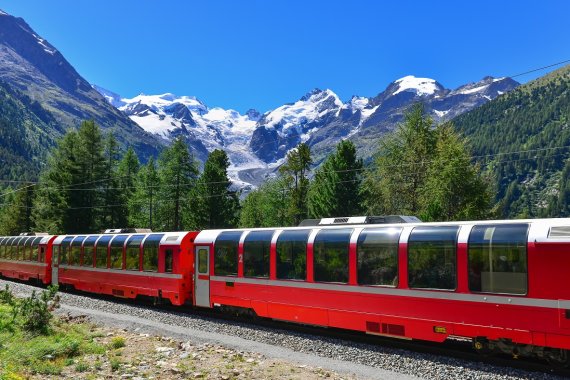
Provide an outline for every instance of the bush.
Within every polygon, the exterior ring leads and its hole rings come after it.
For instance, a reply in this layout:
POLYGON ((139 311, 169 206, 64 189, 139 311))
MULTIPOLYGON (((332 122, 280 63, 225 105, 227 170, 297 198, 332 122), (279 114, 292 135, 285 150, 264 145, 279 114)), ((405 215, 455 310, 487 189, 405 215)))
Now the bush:
POLYGON ((117 336, 119 337, 114 337, 111 342, 111 344, 112 348, 117 349, 124 347, 125 347, 125 340, 123 337, 117 336))
POLYGON ((39 297, 35 291, 32 292, 31 296, 25 299, 21 303, 20 310, 23 321, 23 328, 29 332, 36 333, 47 334, 50 330, 50 322, 53 316, 52 311, 59 306, 59 296, 57 295, 58 287, 56 286, 50 286, 47 291, 42 292, 39 297))

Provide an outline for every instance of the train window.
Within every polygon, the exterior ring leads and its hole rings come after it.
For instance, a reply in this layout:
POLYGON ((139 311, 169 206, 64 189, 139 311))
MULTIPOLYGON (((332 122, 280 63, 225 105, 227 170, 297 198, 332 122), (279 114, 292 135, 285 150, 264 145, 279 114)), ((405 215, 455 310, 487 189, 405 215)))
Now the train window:
POLYGON ((511 294, 527 294, 527 242, 528 224, 505 224, 503 225, 484 225, 474 226, 469 236, 468 245, 469 289, 475 292, 504 293, 511 294))
POLYGON ((198 272, 202 274, 207 274, 208 272, 208 250, 206 249, 199 249, 198 252, 198 272))
POLYGON ((222 232, 217 238, 215 242, 214 255, 215 264, 214 267, 214 274, 220 276, 233 275, 237 275, 238 267, 238 251, 239 241, 242 233, 238 231, 233 231, 229 232, 222 232))
POLYGON ((7 238, 3 237, 4 238, 0 238, 0 258, 5 258, 5 243, 7 240, 7 238))
POLYGON ((94 250, 95 243, 99 237, 100 236, 90 236, 85 239, 85 240, 83 244, 83 251, 81 261, 81 265, 85 267, 93 267, 94 253, 95 248, 94 250))
POLYGON ((134 270, 138 271, 140 268, 140 246, 143 239, 145 235, 135 235, 128 239, 126 253, 126 270, 134 270))
POLYGON ((33 238, 32 245, 32 260, 34 261, 38 261, 42 262, 46 259, 42 257, 38 249, 40 243, 42 239, 41 235, 40 237, 33 238))
POLYGON ((30 261, 31 259, 31 250, 32 252, 31 245, 32 240, 33 242, 34 237, 29 237, 22 240, 20 249, 23 250, 23 258, 21 258, 25 261, 30 261))
POLYGON ((42 246, 40 246, 39 253, 39 260, 40 262, 45 263, 46 257, 45 253, 46 251, 46 247, 42 246))
POLYGON ((112 237, 108 235, 107 236, 103 236, 97 241, 96 246, 96 257, 95 262, 97 268, 108 268, 108 245, 112 237))
POLYGON ((154 234, 148 236, 145 240, 143 244, 143 271, 151 271, 155 272, 158 271, 158 258, 160 241, 161 241, 164 235, 162 234, 154 234))
POLYGON ((123 269, 123 250, 124 244, 128 236, 124 235, 118 235, 111 241, 110 250, 110 269, 123 269))
POLYGON ((276 245, 276 274, 278 279, 285 279, 306 280, 306 261, 307 241, 311 230, 291 230, 283 231, 278 237, 276 245))
POLYGON ((331 282, 348 283, 349 259, 349 247, 350 237, 352 233, 352 229, 333 229, 331 230, 322 230, 317 234, 314 244, 314 279, 318 282, 331 282))
POLYGON ((401 228, 379 228, 377 229, 365 229, 360 233, 357 244, 357 270, 358 284, 363 285, 384 285, 397 286, 399 238, 402 230, 401 228))
POLYGON ((410 288, 426 288, 433 289, 452 290, 456 288, 456 244, 459 227, 455 226, 443 226, 441 227, 418 227, 414 228, 408 241, 408 279, 410 288))
POLYGON ((68 264, 68 257, 70 249, 70 244, 74 237, 66 237, 62 240, 61 244, 60 253, 60 264, 64 265, 68 264))
POLYGON ((24 254, 25 250, 24 251, 24 246, 23 242, 29 238, 25 237, 20 237, 18 238, 17 238, 14 245, 16 246, 17 254, 17 260, 23 261, 25 256, 24 254))
POLYGON ((5 244, 6 244, 5 251, 5 258, 8 259, 12 259, 12 246, 13 240, 16 238, 8 238, 5 244))
POLYGON ((165 252, 164 257, 165 255, 165 272, 168 273, 172 273, 173 271, 173 249, 166 249, 165 252))
POLYGON ((243 250, 244 272, 244 277, 269 277, 269 261, 271 241, 274 231, 252 231, 245 237, 243 250))
POLYGON ((79 266, 80 264, 81 252, 81 248, 83 241, 85 238, 85 236, 77 236, 72 242, 68 262, 69 265, 79 266))

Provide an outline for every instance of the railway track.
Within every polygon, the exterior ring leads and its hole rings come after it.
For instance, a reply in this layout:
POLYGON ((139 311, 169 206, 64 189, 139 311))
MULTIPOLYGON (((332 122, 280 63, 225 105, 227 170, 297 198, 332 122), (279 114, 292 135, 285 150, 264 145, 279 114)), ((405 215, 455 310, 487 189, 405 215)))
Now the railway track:
MULTIPOLYGON (((480 368, 492 379, 497 371, 497 378, 532 378, 570 377, 570 369, 562 368, 554 368, 545 361, 530 359, 516 359, 503 355, 483 356, 473 351, 470 341, 449 340, 441 344, 429 342, 398 339, 328 328, 290 323, 251 316, 236 315, 223 313, 216 309, 212 310, 188 307, 184 308, 167 305, 155 305, 150 302, 144 302, 97 295, 71 290, 62 290, 63 295, 76 296, 95 301, 102 301, 114 305, 114 309, 132 308, 139 312, 152 311, 166 314, 177 318, 198 320, 218 324, 232 325, 249 330, 260 330, 292 338, 296 337, 307 338, 311 341, 325 340, 337 346, 340 354, 344 350, 359 349, 373 354, 384 355, 386 350, 398 353, 403 356, 421 356, 420 360, 427 360, 442 366, 447 366, 450 361, 458 361, 460 366, 480 368), (511 375, 512 369, 516 374, 511 375)), ((321 355, 318 349, 314 349, 315 355, 321 355)), ((24 285, 29 285, 9 280, 8 281, 24 285)), ((351 360, 345 358, 340 355, 342 360, 351 360)), ((457 378, 456 374, 449 378, 457 378)), ((313 351, 308 346, 307 351, 313 351)), ((374 363, 364 364, 374 366, 374 363)), ((443 376, 432 376, 440 378, 443 376)))

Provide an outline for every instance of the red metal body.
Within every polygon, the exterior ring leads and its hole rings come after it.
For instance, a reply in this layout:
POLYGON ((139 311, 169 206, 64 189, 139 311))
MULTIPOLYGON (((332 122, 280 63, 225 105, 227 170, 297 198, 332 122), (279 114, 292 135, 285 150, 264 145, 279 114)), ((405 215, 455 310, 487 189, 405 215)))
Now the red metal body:
MULTIPOLYGON (((7 257, 4 253, 7 248, 6 244, 0 245, 0 275, 6 277, 26 281, 36 281, 44 285, 51 284, 51 245, 57 236, 46 236, 41 238, 41 242, 33 250, 31 256, 21 257, 7 257)), ((18 237, 1 237, 0 241, 7 243, 11 239, 15 239, 18 237)))
MULTIPOLYGON (((153 271, 143 270, 144 240, 140 243, 139 270, 125 270, 125 254, 126 243, 123 247, 123 263, 121 269, 97 268, 94 261, 90 266, 61 264, 61 255, 59 259, 58 280, 60 285, 69 286, 82 291, 99 294, 104 294, 124 298, 135 298, 142 296, 168 300, 174 305, 182 305, 192 301, 193 280, 191 275, 192 271, 192 244, 197 232, 187 232, 183 233, 164 233, 159 245, 157 269, 153 271), (172 255, 172 269, 167 271, 165 259, 168 250, 172 255)), ((71 236, 61 236, 54 242, 54 249, 60 249, 63 239, 71 236)), ((145 240, 148 236, 157 234, 145 234, 145 240)), ((132 234, 127 237, 142 234, 132 234)))
MULTIPOLYGON (((468 281, 468 235, 477 222, 434 224, 424 223, 420 226, 459 226, 456 253, 456 288, 452 290, 420 289, 410 288, 408 278, 408 238, 416 225, 404 225, 398 248, 398 286, 362 286, 357 284, 356 247, 357 229, 383 226, 355 226, 349 249, 349 278, 346 284, 316 282, 314 276, 313 241, 317 231, 342 227, 310 227, 313 231, 307 242, 307 274, 305 280, 278 280, 275 275, 276 238, 272 240, 270 251, 270 275, 266 278, 244 277, 243 261, 244 245, 242 236, 238 251, 238 271, 236 276, 217 276, 214 270, 210 278, 210 290, 211 304, 253 309, 259 316, 300 323, 354 330, 406 339, 420 339, 440 342, 451 336, 507 341, 517 345, 529 345, 565 349, 570 349, 570 219, 527 220, 529 227, 527 246, 527 293, 523 295, 470 292, 468 281), (568 235, 553 238, 550 234, 550 227, 568 226, 568 235)), ((215 240, 221 231, 202 231, 195 241, 196 246, 209 246, 211 251, 215 252, 215 240)), ((215 269, 215 255, 212 253, 210 266, 215 269)), ((500 221, 483 223, 507 223, 500 221)), ((242 230, 246 233, 257 230, 242 230)))

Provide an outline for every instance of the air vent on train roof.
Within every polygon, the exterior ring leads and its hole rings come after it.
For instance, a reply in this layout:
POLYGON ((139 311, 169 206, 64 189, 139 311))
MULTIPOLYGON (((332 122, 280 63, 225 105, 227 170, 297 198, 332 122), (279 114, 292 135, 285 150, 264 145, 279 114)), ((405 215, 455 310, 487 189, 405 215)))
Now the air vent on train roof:
POLYGON ((549 238, 569 238, 570 236, 570 226, 554 226, 550 228, 549 234, 549 238))
POLYGON ((420 219, 414 216, 389 215, 387 216, 368 216, 346 217, 315 219, 304 219, 298 226, 308 226, 331 225, 343 225, 366 224, 375 224, 420 223, 420 219))

